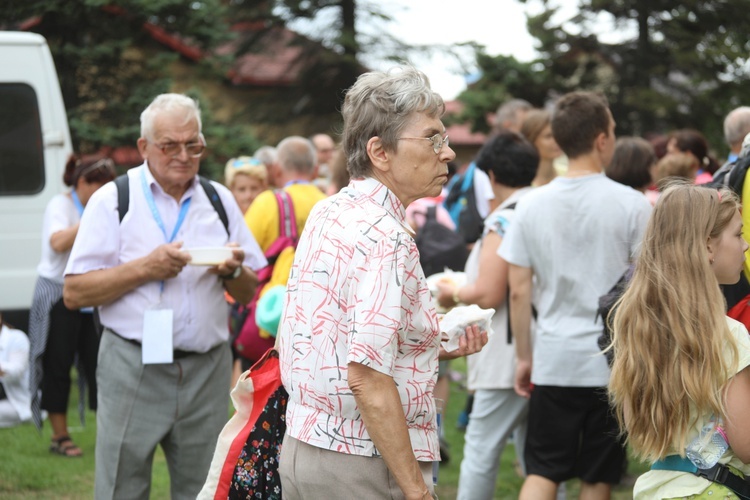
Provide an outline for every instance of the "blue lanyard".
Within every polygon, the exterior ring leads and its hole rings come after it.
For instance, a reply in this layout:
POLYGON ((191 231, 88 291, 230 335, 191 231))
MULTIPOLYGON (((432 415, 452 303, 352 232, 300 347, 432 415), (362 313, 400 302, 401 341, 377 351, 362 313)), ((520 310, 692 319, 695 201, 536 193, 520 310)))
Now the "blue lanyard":
POLYGON ((164 235, 165 239, 169 243, 173 242, 180 228, 183 223, 191 203, 191 198, 188 198, 182 203, 176 224, 172 233, 171 237, 167 238, 166 228, 157 208, 155 202, 153 195, 147 183, 145 172, 145 170, 141 170, 141 183, 144 195, 154 218, 159 227, 164 235))
POLYGON ((84 207, 79 198, 74 188, 71 191, 71 196, 74 204, 79 214, 79 218, 83 215, 84 207))
MULTIPOLYGON (((164 235, 165 239, 169 243, 173 242, 187 214, 192 198, 188 198, 182 203, 178 218, 173 231, 171 237, 167 239, 166 228, 157 208, 155 202, 153 195, 147 183, 145 172, 145 170, 141 170, 141 183, 144 195, 154 218, 159 227, 164 235)), ((164 290, 164 281, 160 281, 160 297, 164 290)), ((148 168, 144 166, 143 169, 148 168)))

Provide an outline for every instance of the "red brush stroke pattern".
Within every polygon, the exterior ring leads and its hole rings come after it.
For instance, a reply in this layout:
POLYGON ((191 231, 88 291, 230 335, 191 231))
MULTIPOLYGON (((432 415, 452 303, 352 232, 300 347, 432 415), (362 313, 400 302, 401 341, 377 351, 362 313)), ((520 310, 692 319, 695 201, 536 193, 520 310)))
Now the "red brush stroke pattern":
POLYGON ((279 329, 282 380, 289 394, 287 430, 293 437, 312 445, 344 453, 371 456, 379 455, 365 428, 348 384, 348 362, 358 362, 393 377, 399 391, 416 459, 424 461, 437 460, 439 456, 433 391, 438 365, 439 327, 414 241, 405 226, 405 209, 394 194, 374 179, 355 180, 339 194, 319 203, 309 217, 297 249, 279 329))

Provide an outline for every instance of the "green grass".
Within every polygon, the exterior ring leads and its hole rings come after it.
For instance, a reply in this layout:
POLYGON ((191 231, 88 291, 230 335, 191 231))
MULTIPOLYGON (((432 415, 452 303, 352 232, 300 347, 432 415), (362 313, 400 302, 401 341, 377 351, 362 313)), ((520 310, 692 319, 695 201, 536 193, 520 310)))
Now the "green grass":
MULTIPOLYGON (((7 500, 50 498, 66 500, 93 498, 94 476, 94 455, 96 424, 95 414, 87 411, 85 428, 77 424, 77 392, 73 388, 69 413, 72 439, 83 449, 84 456, 77 458, 67 458, 51 454, 48 450, 51 432, 46 422, 41 435, 31 423, 8 429, 0 429, 0 498, 7 500)), ((450 445, 451 463, 441 466, 437 491, 442 500, 453 500, 456 495, 460 464, 463 453, 463 433, 456 429, 457 418, 464 405, 466 394, 457 383, 451 383, 451 392, 444 421, 447 439, 450 445)), ((513 463, 515 456, 512 444, 508 445, 502 457, 495 495, 496 500, 516 498, 523 480, 514 472, 513 463)), ((152 476, 151 499, 169 498, 169 477, 164 454, 158 449, 155 456, 152 476)), ((615 500, 632 498, 632 486, 618 486, 612 495, 615 500)), ((578 498, 578 481, 569 481, 567 485, 568 499, 578 498)), ((645 471, 644 465, 631 461, 629 471, 633 477, 645 471)), ((452 369, 461 372, 465 372, 465 362, 461 360, 452 361, 452 369)))
MULTIPOLYGON (((94 498, 94 456, 96 428, 96 415, 87 410, 85 427, 81 427, 77 415, 77 393, 74 388, 71 397, 71 405, 68 413, 71 437, 84 453, 81 457, 63 457, 49 452, 51 433, 50 425, 46 421, 41 433, 30 423, 11 428, 0 429, 0 499, 9 500, 52 498, 63 500, 88 499, 94 498)), ((162 499, 169 498, 169 479, 166 461, 162 452, 159 448, 155 454, 152 478, 151 499, 162 499)))

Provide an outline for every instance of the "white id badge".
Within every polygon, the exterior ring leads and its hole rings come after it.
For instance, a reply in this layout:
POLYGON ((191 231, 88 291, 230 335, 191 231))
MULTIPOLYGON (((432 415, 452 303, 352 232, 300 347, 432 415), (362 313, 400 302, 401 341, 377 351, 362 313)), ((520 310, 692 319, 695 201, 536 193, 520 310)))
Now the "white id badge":
POLYGON ((142 344, 142 360, 143 364, 168 364, 173 362, 173 311, 170 309, 149 309, 145 311, 144 320, 142 344))

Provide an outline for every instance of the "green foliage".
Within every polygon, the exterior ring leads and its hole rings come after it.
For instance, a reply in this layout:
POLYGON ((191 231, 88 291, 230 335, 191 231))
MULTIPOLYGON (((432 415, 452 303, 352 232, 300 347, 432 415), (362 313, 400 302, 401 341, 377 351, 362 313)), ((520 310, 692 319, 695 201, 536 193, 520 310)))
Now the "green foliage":
POLYGON ((479 81, 472 85, 470 89, 463 91, 457 98, 464 103, 464 109, 461 114, 447 120, 461 122, 470 121, 474 130, 485 132, 490 131, 486 116, 488 112, 493 112, 504 102, 513 98, 523 98, 537 106, 542 106, 547 98, 550 82, 546 73, 540 70, 538 64, 518 62, 513 56, 489 56, 481 49, 476 52, 477 64, 483 76, 479 81))
POLYGON ((263 145, 253 134, 249 124, 239 122, 223 123, 216 120, 211 110, 207 105, 207 100, 203 97, 198 89, 192 89, 186 93, 196 100, 201 104, 203 133, 207 140, 208 147, 201 161, 201 174, 216 181, 223 181, 224 168, 228 159, 241 155, 249 155, 263 145))
MULTIPOLYGON (((209 50, 228 37, 221 0, 198 0, 188 3, 181 0, 123 0, 114 2, 101 0, 32 0, 21 3, 0 3, 0 16, 7 30, 33 19, 31 30, 43 35, 47 40, 54 58, 68 114, 74 148, 83 153, 96 151, 103 146, 133 146, 139 134, 139 114, 156 95, 171 90, 170 68, 179 56, 155 42, 145 25, 180 36, 194 47, 209 50)), ((204 67, 204 72, 221 70, 219 59, 217 65, 204 67)))
MULTIPOLYGON (((746 2, 742 0, 686 0, 678 3, 667 0, 581 0, 579 13, 570 20, 553 22, 555 10, 547 7, 542 13, 528 18, 529 33, 538 40, 539 59, 528 65, 527 70, 547 87, 544 101, 551 101, 556 95, 579 89, 603 91, 608 97, 621 134, 664 133, 677 128, 694 127, 705 133, 714 148, 725 148, 722 131, 723 117, 734 107, 750 102, 750 75, 746 56, 750 51, 750 42, 746 35, 750 28, 746 2), (595 19, 611 20, 621 41, 605 43, 597 30, 595 19)), ((531 87, 532 92, 507 92, 516 77, 500 72, 488 72, 482 61, 483 54, 477 54, 477 61, 484 74, 481 88, 471 88, 460 98, 468 103, 473 92, 489 95, 493 86, 499 87, 497 94, 525 98, 538 105, 537 87, 531 87)))

